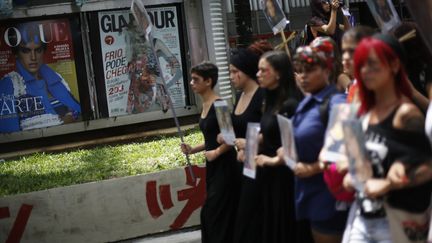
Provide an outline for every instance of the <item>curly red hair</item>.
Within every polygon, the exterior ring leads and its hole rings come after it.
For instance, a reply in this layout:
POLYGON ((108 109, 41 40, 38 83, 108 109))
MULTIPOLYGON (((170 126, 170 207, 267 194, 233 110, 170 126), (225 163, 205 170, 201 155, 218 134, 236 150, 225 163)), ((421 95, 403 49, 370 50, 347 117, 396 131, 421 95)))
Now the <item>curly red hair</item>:
POLYGON ((259 56, 260 56, 267 52, 272 51, 273 51, 273 47, 272 46, 268 41, 264 40, 258 40, 253 43, 246 49, 248 49, 253 52, 259 56))

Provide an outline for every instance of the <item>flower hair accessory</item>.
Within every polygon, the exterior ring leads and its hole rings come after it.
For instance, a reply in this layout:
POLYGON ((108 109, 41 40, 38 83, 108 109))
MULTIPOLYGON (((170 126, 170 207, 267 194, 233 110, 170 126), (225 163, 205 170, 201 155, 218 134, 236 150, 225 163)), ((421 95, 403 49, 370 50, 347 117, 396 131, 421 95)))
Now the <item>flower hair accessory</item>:
POLYGON ((298 47, 294 56, 294 62, 301 63, 303 63, 309 65, 322 64, 325 59, 321 57, 309 46, 300 46, 302 47, 298 47))
POLYGON ((335 60, 334 52, 335 48, 335 44, 333 40, 329 37, 317 37, 312 41, 310 45, 311 49, 317 53, 325 62, 330 70, 332 69, 334 60, 335 60))

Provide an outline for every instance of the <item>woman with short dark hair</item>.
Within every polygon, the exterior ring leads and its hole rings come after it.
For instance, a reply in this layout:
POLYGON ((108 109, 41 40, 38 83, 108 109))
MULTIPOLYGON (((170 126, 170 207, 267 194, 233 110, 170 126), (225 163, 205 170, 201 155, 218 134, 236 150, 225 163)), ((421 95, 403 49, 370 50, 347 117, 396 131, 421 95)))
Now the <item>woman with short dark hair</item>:
POLYGON ((191 73, 192 79, 190 83, 192 90, 202 98, 203 102, 203 108, 199 122, 199 126, 204 136, 204 144, 199 145, 192 147, 186 144, 180 145, 184 154, 193 154, 201 151, 205 151, 206 163, 206 199, 201 210, 201 222, 202 242, 207 243, 220 243, 225 242, 229 243, 233 241, 233 233, 237 202, 236 197, 237 192, 235 183, 237 174, 236 157, 235 149, 225 144, 220 145, 217 141, 217 136, 220 132, 215 112, 214 102, 220 99, 213 89, 217 83, 218 75, 218 67, 212 63, 205 62, 191 68, 191 73))

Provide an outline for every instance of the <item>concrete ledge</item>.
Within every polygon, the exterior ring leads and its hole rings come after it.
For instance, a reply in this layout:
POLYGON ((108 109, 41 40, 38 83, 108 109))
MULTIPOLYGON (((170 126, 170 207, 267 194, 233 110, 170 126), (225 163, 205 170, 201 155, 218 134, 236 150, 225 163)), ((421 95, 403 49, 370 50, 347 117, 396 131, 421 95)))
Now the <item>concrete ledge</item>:
POLYGON ((144 175, 127 177, 52 189, 0 198, 0 242, 84 242, 88 243, 97 242, 112 242, 187 227, 199 225, 199 213, 205 198, 205 167, 194 166, 193 170, 198 180, 192 181, 188 168, 182 168, 144 175))

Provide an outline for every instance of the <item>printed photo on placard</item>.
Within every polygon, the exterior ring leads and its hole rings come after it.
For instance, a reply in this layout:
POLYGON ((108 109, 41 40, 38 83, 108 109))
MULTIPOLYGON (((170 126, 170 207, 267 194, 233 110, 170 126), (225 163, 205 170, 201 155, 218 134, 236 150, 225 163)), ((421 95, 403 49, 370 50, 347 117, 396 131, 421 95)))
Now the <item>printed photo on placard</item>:
POLYGON ((293 170, 295 169, 297 159, 297 155, 294 138, 293 131, 292 121, 289 119, 283 116, 278 114, 277 119, 280 131, 283 150, 284 152, 284 160, 287 166, 293 170))
POLYGON ((258 153, 259 136, 260 128, 260 124, 258 123, 248 123, 246 137, 246 149, 245 147, 246 158, 244 163, 243 174, 248 177, 255 179, 256 175, 256 166, 255 157, 258 153))
POLYGON ((52 20, 24 21, 8 24, 0 24, 0 34, 3 38, 0 45, 0 103, 1 107, 0 116, 0 132, 4 133, 48 127, 81 121, 81 108, 79 95, 74 51, 73 34, 77 29, 72 30, 70 19, 50 19, 52 20))
POLYGON ((137 23, 141 28, 142 33, 146 36, 145 40, 148 41, 149 39, 149 35, 153 27, 152 23, 144 5, 144 1, 142 0, 133 0, 131 6, 131 11, 138 23, 137 23))
POLYGON ((224 139, 226 144, 234 146, 235 139, 236 139, 232 123, 231 116, 231 112, 230 114, 228 103, 224 100, 218 100, 214 102, 214 105, 216 112, 217 119, 220 130, 221 133, 224 139))
POLYGON ((270 27, 275 35, 280 32, 284 30, 286 26, 289 22, 286 18, 285 14, 282 9, 281 6, 277 0, 261 0, 261 4, 263 9, 263 12, 270 27))
MULTIPOLYGON (((431 213, 429 224, 429 231, 427 239, 427 242, 430 243, 432 242, 432 215, 431 213)), ((432 202, 432 199, 431 200, 432 202)))
POLYGON ((349 119, 353 119, 357 113, 359 106, 358 104, 339 104, 332 108, 328 123, 325 137, 324 144, 319 156, 319 160, 325 162, 340 162, 347 161, 343 136, 342 122, 349 119))
POLYGON ((393 29, 401 24, 401 21, 399 17, 391 0, 367 0, 367 3, 372 14, 379 27, 383 33, 387 33, 393 29))
POLYGON ((426 116, 425 127, 425 131, 431 145, 432 147, 432 101, 429 105, 426 116))
POLYGON ((373 172, 372 167, 365 145, 365 141, 364 134, 362 130, 361 123, 359 120, 347 120, 343 122, 343 133, 346 150, 347 157, 349 162, 349 172, 352 178, 354 184, 354 188, 359 192, 363 192, 364 188, 364 182, 368 179, 372 178, 373 172))
POLYGON ((408 12, 415 13, 411 17, 415 22, 417 26, 418 33, 422 38, 424 43, 428 48, 430 53, 432 54, 432 36, 430 33, 430 25, 432 22, 432 0, 425 0, 421 1, 415 0, 405 0, 404 5, 408 8, 408 12))

